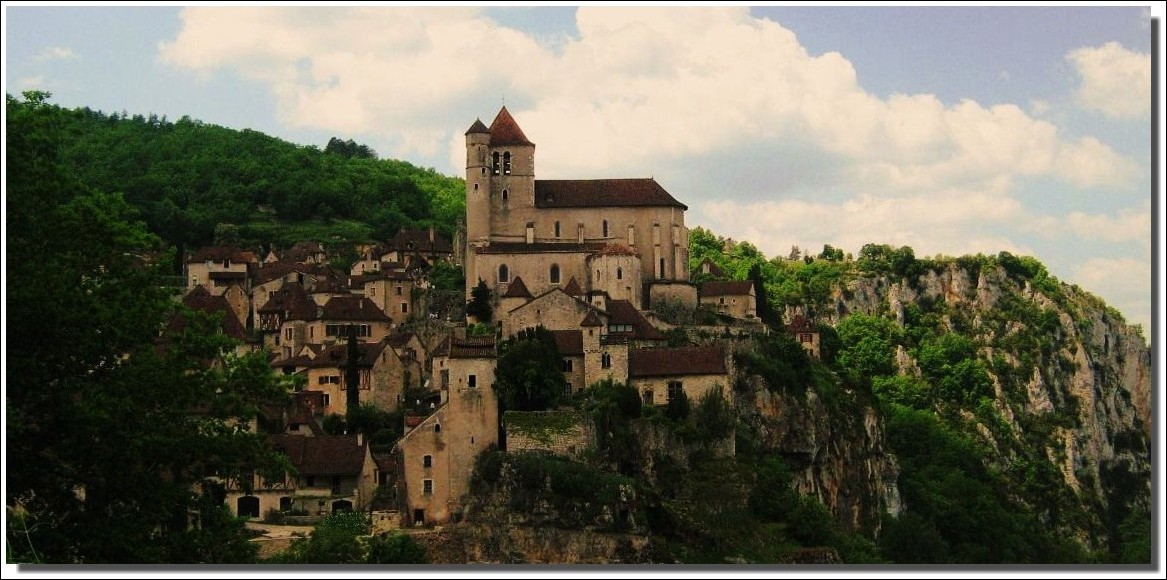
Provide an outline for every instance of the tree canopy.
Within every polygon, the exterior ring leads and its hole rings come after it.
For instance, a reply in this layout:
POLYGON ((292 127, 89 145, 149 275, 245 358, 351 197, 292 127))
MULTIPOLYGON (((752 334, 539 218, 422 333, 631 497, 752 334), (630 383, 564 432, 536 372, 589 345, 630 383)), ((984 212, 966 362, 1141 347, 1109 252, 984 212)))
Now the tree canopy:
POLYGON ((562 396, 566 385, 562 370, 562 362, 552 333, 542 326, 531 329, 527 329, 504 341, 500 346, 495 385, 499 397, 506 409, 522 411, 539 411, 554 407, 562 396))
POLYGON ((7 488, 9 561, 56 563, 209 562, 245 561, 254 557, 240 524, 224 510, 220 478, 249 474, 252 469, 282 471, 286 466, 246 424, 257 412, 257 402, 286 398, 285 386, 273 374, 262 352, 240 358, 228 354, 232 344, 207 317, 179 311, 152 264, 164 244, 146 230, 136 209, 120 195, 101 192, 78 180, 61 158, 62 127, 59 110, 46 103, 47 93, 28 93, 23 101, 7 96, 7 253, 18 258, 8 261, 6 314, 8 335, 6 381, 7 488))

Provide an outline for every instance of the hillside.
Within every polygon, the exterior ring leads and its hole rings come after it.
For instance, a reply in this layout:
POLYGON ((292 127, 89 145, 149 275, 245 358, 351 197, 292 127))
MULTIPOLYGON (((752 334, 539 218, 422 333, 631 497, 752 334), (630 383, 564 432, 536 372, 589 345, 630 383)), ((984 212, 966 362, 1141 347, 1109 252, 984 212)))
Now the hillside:
POLYGON ((284 248, 300 241, 341 242, 387 241, 401 228, 434 226, 449 236, 458 218, 464 214, 464 182, 402 161, 378 159, 368 147, 335 138, 322 148, 297 145, 251 130, 235 130, 183 117, 176 122, 150 115, 99 112, 86 108, 70 110, 50 105, 62 163, 79 181, 98 191, 124 194, 125 199, 140 211, 149 229, 182 251, 213 243, 217 224, 237 224, 240 243, 245 246, 277 245, 284 248))

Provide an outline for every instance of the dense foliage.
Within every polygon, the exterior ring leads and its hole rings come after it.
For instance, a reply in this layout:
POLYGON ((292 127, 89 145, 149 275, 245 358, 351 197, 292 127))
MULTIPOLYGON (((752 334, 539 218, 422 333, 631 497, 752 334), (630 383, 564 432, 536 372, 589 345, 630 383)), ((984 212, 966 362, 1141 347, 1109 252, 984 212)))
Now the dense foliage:
POLYGON ((367 146, 334 137, 324 148, 297 145, 250 130, 237 131, 184 117, 174 122, 152 115, 109 114, 84 108, 73 111, 46 104, 40 114, 56 126, 59 158, 64 170, 98 191, 121 193, 130 206, 136 208, 150 231, 183 251, 211 244, 223 224, 235 224, 234 237, 245 247, 272 243, 284 248, 301 241, 342 242, 386 241, 402 227, 427 227, 432 225, 449 236, 457 218, 465 214, 463 181, 400 161, 379 159, 367 146))
POLYGON ((207 317, 177 311, 170 292, 162 286, 158 269, 142 259, 165 245, 145 228, 136 209, 119 194, 106 193, 81 180, 60 155, 71 127, 62 111, 46 103, 47 94, 31 92, 23 100, 7 97, 6 251, 17 258, 7 263, 7 333, 6 354, 6 471, 9 561, 56 563, 176 563, 248 561, 255 556, 241 525, 223 507, 223 489, 216 478, 282 471, 286 466, 245 423, 257 413, 257 403, 286 398, 286 388, 272 372, 263 353, 238 358, 229 354, 232 344, 207 317))
POLYGON ((500 346, 494 386, 503 409, 520 411, 539 411, 554 407, 563 395, 566 384, 562 371, 562 361, 553 334, 542 326, 531 329, 526 329, 504 341, 500 346))

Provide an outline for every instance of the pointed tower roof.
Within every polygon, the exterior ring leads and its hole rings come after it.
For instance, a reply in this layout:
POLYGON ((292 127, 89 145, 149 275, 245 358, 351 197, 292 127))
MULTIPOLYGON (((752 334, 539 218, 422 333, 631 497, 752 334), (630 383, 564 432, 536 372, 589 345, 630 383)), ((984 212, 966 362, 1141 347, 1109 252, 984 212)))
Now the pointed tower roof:
POLYGON ((603 324, 596 310, 591 309, 580 323, 580 327, 598 327, 603 325, 603 324))
POLYGON ((515 276, 513 280, 509 285, 507 290, 501 297, 506 298, 510 298, 514 297, 519 298, 525 298, 529 299, 533 297, 525 285, 520 276, 515 276))
POLYGON ((583 294, 583 292, 580 286, 576 280, 574 275, 564 287, 563 291, 567 294, 571 296, 579 296, 583 294))
POLYGON ((466 132, 465 135, 468 135, 474 133, 490 133, 490 131, 480 119, 476 118, 476 120, 466 132))
POLYGON ((508 111, 504 105, 489 128, 491 136, 491 146, 534 146, 534 143, 529 141, 515 120, 508 111))

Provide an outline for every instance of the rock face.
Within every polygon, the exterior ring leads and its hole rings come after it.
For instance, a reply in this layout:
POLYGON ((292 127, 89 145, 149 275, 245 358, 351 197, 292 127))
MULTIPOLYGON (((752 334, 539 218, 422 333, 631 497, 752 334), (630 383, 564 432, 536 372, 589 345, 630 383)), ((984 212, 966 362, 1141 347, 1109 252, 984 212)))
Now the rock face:
MULTIPOLYGON (((948 331, 971 337, 979 347, 977 358, 985 362, 994 384, 993 410, 1004 420, 1005 432, 966 412, 970 430, 992 451, 990 460, 998 470, 1008 471, 1022 454, 1019 445, 1038 443, 1088 515, 1083 523, 1052 522, 1095 547, 1107 539, 1107 513, 1121 505, 1149 503, 1150 483, 1149 445, 1151 430, 1151 351, 1140 334, 1097 298, 1071 285, 1010 275, 1001 267, 968 268, 951 262, 911 280, 882 277, 858 278, 834 292, 831 309, 818 317, 833 324, 845 316, 858 313, 883 316, 904 325, 906 309, 913 307, 940 313, 948 331)), ((894 482, 894 461, 881 451, 878 418, 863 410, 848 420, 824 416, 811 398, 797 402, 756 388, 754 404, 777 451, 804 456, 809 463, 799 484, 803 489, 816 492, 841 519, 862 522, 875 510, 896 511, 896 494, 886 487, 894 482)), ((901 372, 912 372, 917 362, 901 348, 895 357, 901 372)))
POLYGON ((873 408, 848 400, 843 401, 840 408, 830 409, 811 389, 800 395, 770 391, 758 376, 746 379, 748 388, 736 392, 740 419, 756 431, 763 449, 782 456, 795 472, 794 485, 801 494, 818 496, 842 524, 855 531, 878 532, 883 513, 898 515, 901 510, 899 491, 896 484, 899 468, 894 456, 884 445, 881 420, 873 408))

